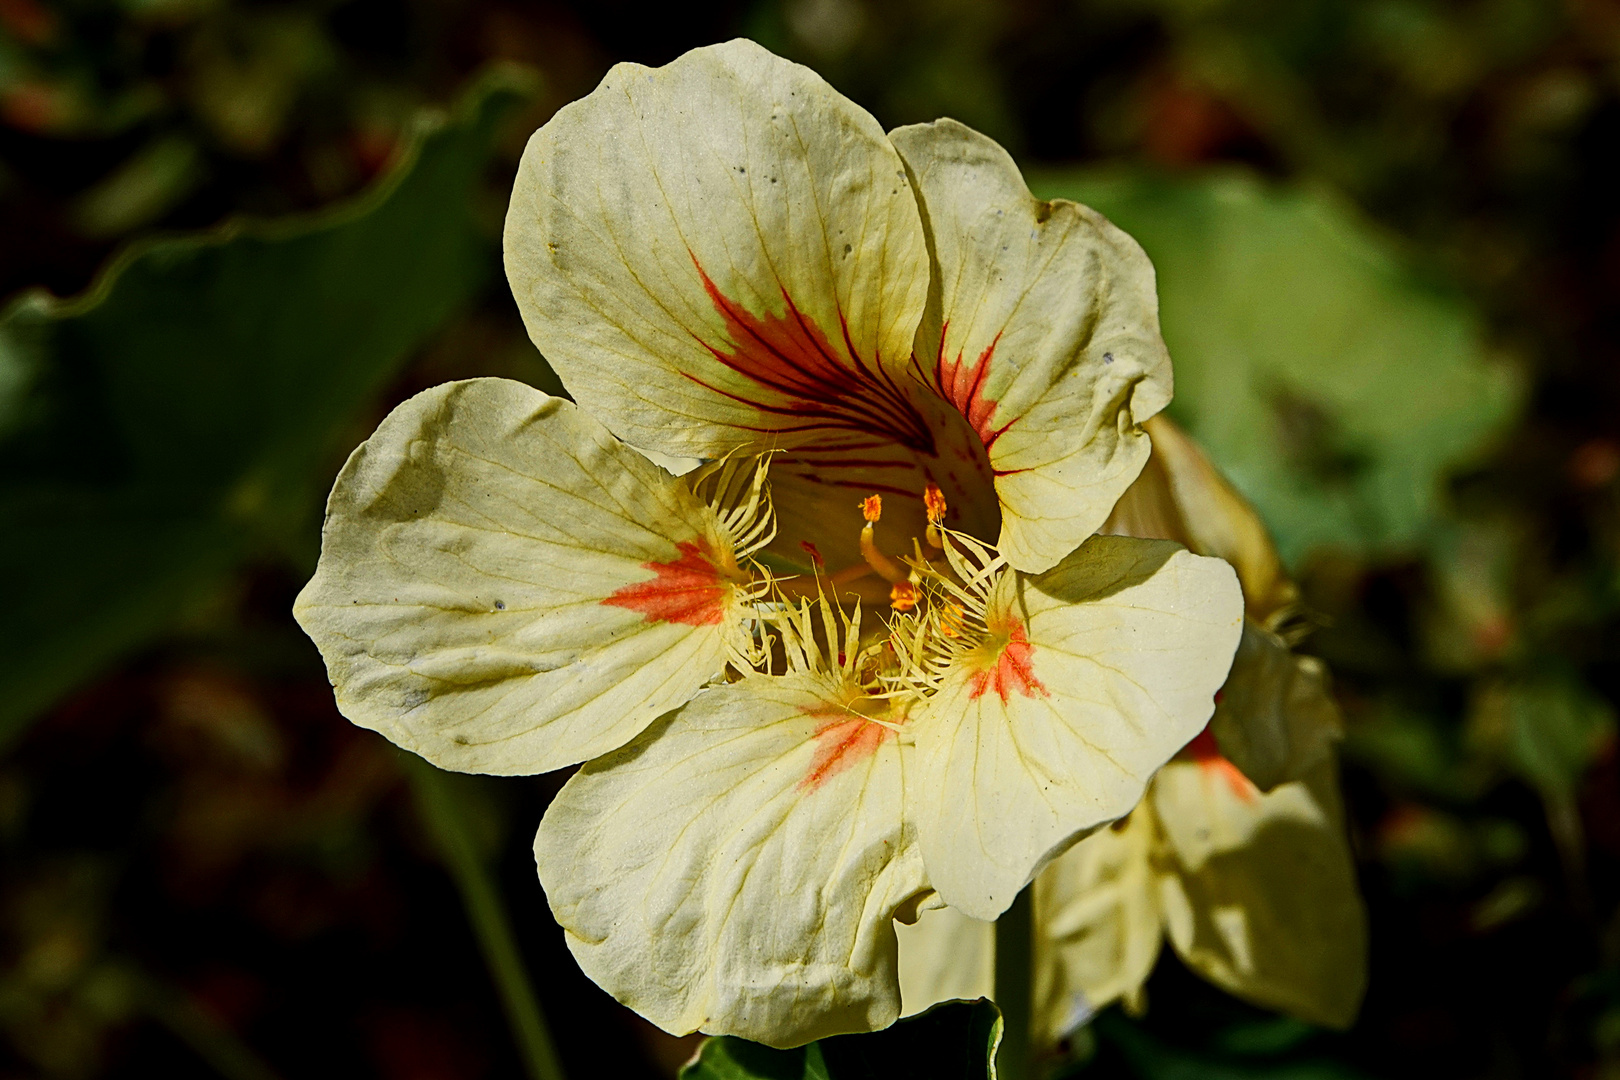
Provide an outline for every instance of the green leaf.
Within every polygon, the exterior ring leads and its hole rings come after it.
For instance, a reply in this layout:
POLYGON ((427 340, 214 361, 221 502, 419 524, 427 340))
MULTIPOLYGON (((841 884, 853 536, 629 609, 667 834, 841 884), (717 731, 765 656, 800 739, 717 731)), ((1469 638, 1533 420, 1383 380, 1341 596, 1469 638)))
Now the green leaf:
MULTIPOLYGON (((1143 1080, 1366 1080, 1365 1074, 1341 1062, 1311 1054, 1306 1039, 1298 1038, 1286 1046, 1227 1047, 1201 1052, 1170 1045, 1154 1036, 1143 1025, 1126 1019, 1115 1010, 1106 1011, 1092 1023, 1101 1043, 1117 1053, 1129 1067, 1123 1074, 1143 1080), (1267 1060, 1272 1053, 1297 1047, 1301 1052, 1284 1060, 1267 1060)), ((1090 1075, 1088 1069, 1078 1075, 1090 1075)))
POLYGON ((400 162, 375 188, 343 206, 290 220, 231 223, 209 233, 148 241, 122 251, 86 295, 70 301, 25 294, 0 315, 0 562, 8 568, 5 625, 0 637, 0 743, 65 691, 163 630, 244 556, 308 525, 330 478, 324 474, 348 425, 415 349, 475 296, 498 264, 492 233, 475 206, 502 117, 530 92, 528 76, 501 68, 483 78, 452 115, 425 113, 415 121, 400 162))
POLYGON ((790 1050, 778 1050, 731 1036, 711 1037, 703 1043, 698 1060, 681 1070, 680 1080, 881 1080, 903 1077, 926 1077, 930 1080, 994 1080, 992 1062, 1001 1034, 1001 1017, 995 1006, 985 998, 972 1002, 949 1002, 878 1032, 836 1036, 790 1050))
POLYGON ((1102 212, 1141 243, 1158 270, 1163 332, 1175 365, 1176 394, 1170 412, 1200 440, 1233 482, 1257 507, 1291 566, 1317 545, 1335 544, 1372 557, 1398 553, 1421 544, 1439 509, 1446 473, 1469 460, 1514 415, 1521 393, 1515 372, 1485 358, 1477 315, 1455 294, 1432 286, 1403 263, 1395 248, 1342 203, 1314 190, 1264 184, 1244 174, 1220 172, 1185 179, 1131 172, 1082 172, 1036 176, 1032 186, 1042 196, 1073 198, 1102 212))
POLYGON ((1611 707, 1572 672, 1561 671, 1554 665, 1547 665, 1530 677, 1487 688, 1476 702, 1469 721, 1469 741, 1550 799, 1570 801, 1577 796, 1588 768, 1614 745, 1617 724, 1611 707))

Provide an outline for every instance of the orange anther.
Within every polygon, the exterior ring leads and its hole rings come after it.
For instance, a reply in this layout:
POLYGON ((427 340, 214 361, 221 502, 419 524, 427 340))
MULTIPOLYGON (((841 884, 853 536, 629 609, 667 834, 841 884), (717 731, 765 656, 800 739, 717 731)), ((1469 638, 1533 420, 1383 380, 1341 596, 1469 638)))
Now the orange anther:
POLYGON ((918 590, 916 585, 908 580, 895 583, 892 587, 890 595, 892 608, 901 612, 911 611, 916 605, 918 597, 918 590))
POLYGON ((860 506, 865 520, 869 522, 876 522, 881 518, 882 510, 882 503, 881 496, 876 493, 865 498, 860 506))
POLYGON ((942 521, 947 509, 947 505, 941 489, 933 483, 929 483, 925 488, 923 499, 928 521, 932 524, 937 524, 942 521))
POLYGON ((955 639, 960 638, 963 628, 964 611, 961 605, 955 602, 949 602, 941 612, 938 619, 938 627, 941 633, 950 638, 955 639))

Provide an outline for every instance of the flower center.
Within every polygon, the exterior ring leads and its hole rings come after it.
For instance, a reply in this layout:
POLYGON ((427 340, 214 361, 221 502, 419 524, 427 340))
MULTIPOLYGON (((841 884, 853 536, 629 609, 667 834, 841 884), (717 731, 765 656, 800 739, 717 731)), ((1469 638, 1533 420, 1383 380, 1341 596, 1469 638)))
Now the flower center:
POLYGON ((876 492, 889 501, 888 515, 899 536, 921 536, 929 520, 920 495, 928 486, 943 492, 951 507, 946 525, 991 542, 1000 532, 1000 508, 987 449, 1000 433, 994 423, 995 402, 982 393, 993 349, 968 364, 942 367, 940 358, 862 356, 845 325, 821 327, 783 289, 780 310, 757 314, 719 289, 693 257, 711 303, 726 325, 730 348, 707 346, 722 369, 709 375, 686 374, 691 381, 753 410, 754 449, 777 452, 772 468, 782 532, 771 553, 798 568, 808 570, 805 545, 837 566, 853 561, 851 518, 854 496, 876 492))
POLYGON ((1015 693, 1027 697, 1048 696, 1048 691, 1033 672, 1032 659, 1033 648, 1028 639, 1023 621, 1013 618, 1005 624, 992 630, 989 637, 979 646, 973 659, 979 665, 970 678, 970 696, 976 700, 992 689, 1005 704, 1015 693))

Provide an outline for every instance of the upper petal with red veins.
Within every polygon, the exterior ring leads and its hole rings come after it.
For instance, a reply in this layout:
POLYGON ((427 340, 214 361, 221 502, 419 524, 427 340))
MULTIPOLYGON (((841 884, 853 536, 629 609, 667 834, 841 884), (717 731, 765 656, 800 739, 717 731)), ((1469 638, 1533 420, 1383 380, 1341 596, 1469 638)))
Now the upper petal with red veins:
POLYGON ((1150 441, 1139 425, 1168 404, 1172 387, 1169 359, 1159 333, 1154 271, 1138 244, 1094 211, 1069 201, 1039 201, 1029 193, 1016 166, 1000 145, 952 120, 895 129, 890 136, 915 179, 927 229, 935 286, 914 346, 916 373, 962 413, 987 450, 1001 509, 999 548, 1015 568, 1034 573, 1051 567, 1097 530, 1148 458, 1150 441))
POLYGON ((740 631, 739 574, 730 539, 714 514, 688 487, 615 438, 574 405, 510 380, 482 379, 436 386, 399 406, 349 458, 330 495, 318 569, 295 605, 295 616, 323 652, 343 715, 446 768, 504 774, 536 773, 578 762, 623 744, 664 711, 680 705, 720 670, 740 631))
POLYGON ((904 380, 929 281, 919 212, 900 159, 875 120, 808 69, 774 56, 751 42, 739 40, 691 51, 661 69, 621 63, 587 96, 563 108, 533 136, 523 157, 507 217, 504 247, 508 277, 530 333, 577 401, 634 445, 677 455, 715 457, 743 445, 792 446, 819 440, 858 441, 874 432, 887 442, 925 445, 933 436, 917 404, 924 392, 904 380))

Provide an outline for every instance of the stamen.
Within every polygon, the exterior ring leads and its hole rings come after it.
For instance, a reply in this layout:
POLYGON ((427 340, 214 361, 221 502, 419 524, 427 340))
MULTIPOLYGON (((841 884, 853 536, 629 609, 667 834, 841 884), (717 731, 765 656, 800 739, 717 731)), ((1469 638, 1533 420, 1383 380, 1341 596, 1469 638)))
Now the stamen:
POLYGON ((875 542, 873 523, 881 517, 881 496, 874 494, 863 501, 862 507, 866 522, 860 534, 860 551, 867 564, 891 584, 908 579, 908 571, 878 549, 875 542))
POLYGON ((828 580, 830 585, 835 589, 840 588, 867 576, 874 572, 873 567, 865 564, 855 564, 844 568, 832 574, 828 580))
POLYGON ((814 543, 806 540, 799 541, 801 547, 810 557, 815 570, 820 571, 825 570, 825 561, 814 543))
POLYGON ((950 573, 943 573, 917 560, 918 608, 916 615, 896 613, 890 620, 890 638, 900 670, 882 679, 897 694, 928 695, 936 690, 952 668, 979 648, 993 634, 989 623, 991 597, 1007 568, 1005 561, 995 549, 939 525, 950 573))
POLYGON ((918 585, 907 580, 895 583, 891 589, 890 595, 891 607, 895 610, 902 612, 908 612, 914 609, 918 601, 919 595, 918 585))
POLYGON ((942 550, 945 545, 944 539, 939 530, 939 526, 945 516, 947 505, 941 490, 936 484, 930 483, 925 488, 923 499, 928 522, 925 532, 926 542, 935 550, 942 550))

